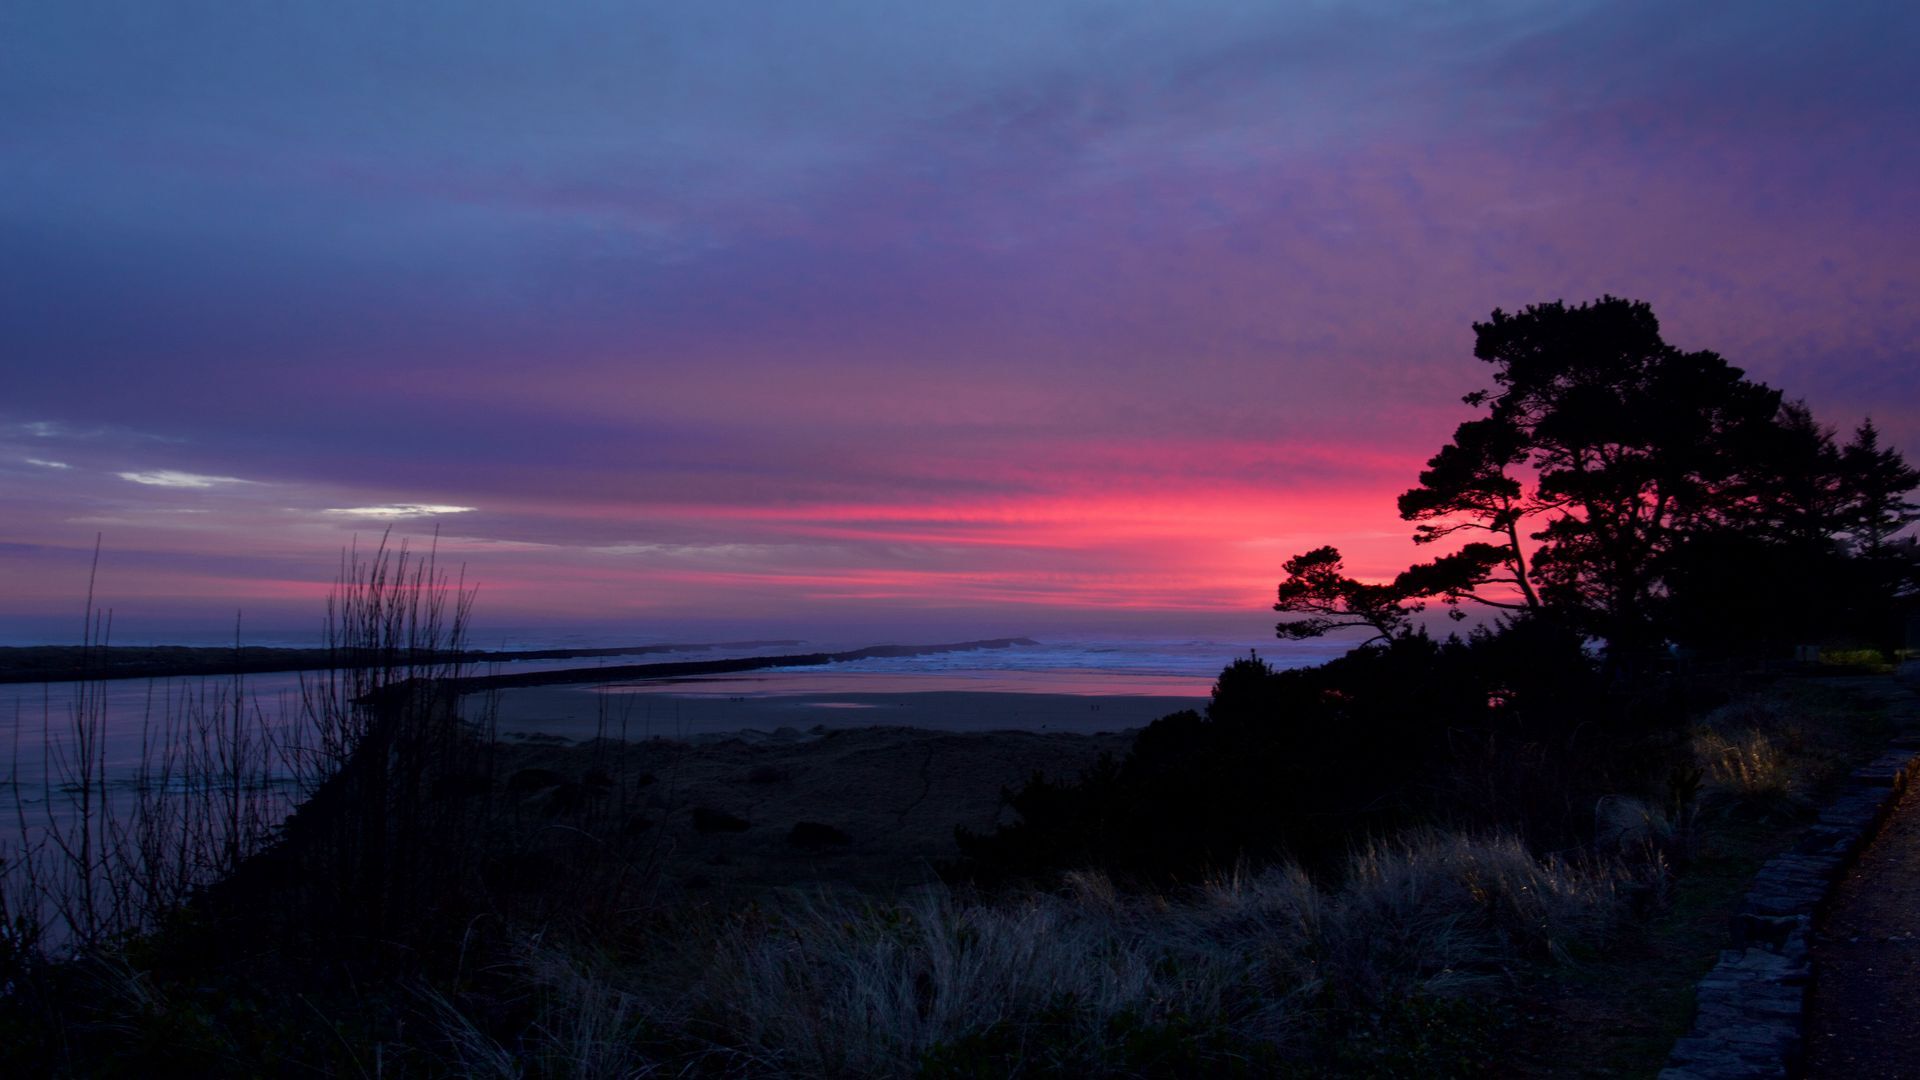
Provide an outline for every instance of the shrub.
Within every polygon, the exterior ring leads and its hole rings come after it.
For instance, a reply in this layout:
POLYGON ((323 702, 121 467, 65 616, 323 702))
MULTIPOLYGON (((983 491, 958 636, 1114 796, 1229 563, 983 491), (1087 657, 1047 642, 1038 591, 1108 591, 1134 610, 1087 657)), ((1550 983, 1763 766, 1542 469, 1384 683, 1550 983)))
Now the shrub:
POLYGON ((1102 762, 1072 784, 1037 778, 1005 797, 1019 820, 988 835, 959 834, 963 862, 947 868, 950 876, 990 884, 1020 879, 1044 881, 1064 869, 1091 867, 1154 883, 1190 882, 1242 859, 1292 858, 1316 872, 1335 873, 1358 837, 1385 834, 1423 822, 1516 828, 1535 845, 1567 846, 1590 837, 1594 800, 1613 790, 1652 790, 1671 767, 1670 708, 1610 695, 1575 637, 1535 620, 1441 642, 1417 635, 1358 650, 1318 668, 1277 672, 1251 656, 1223 670, 1205 715, 1189 711, 1170 715, 1142 730, 1124 760, 1102 762))

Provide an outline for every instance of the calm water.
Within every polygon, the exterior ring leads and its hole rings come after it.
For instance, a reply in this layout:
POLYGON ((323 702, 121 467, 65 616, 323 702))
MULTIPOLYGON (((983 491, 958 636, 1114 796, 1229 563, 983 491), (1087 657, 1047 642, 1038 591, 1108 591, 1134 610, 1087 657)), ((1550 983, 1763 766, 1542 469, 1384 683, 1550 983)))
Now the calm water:
MULTIPOLYGON (((863 723, 873 696, 932 693, 993 695, 1033 694, 1204 699, 1223 665, 1253 649, 1278 667, 1315 664, 1340 653, 1345 645, 1181 639, 1046 640, 1036 645, 769 670, 719 678, 582 686, 587 694, 646 695, 657 715, 672 716, 674 700, 696 703, 750 698, 803 700, 816 716, 831 711, 836 696, 847 697, 833 726, 863 723)), ((74 683, 0 685, 0 775, 31 814, 62 813, 61 784, 72 778, 73 721, 84 694, 94 695, 105 721, 101 753, 110 789, 130 793, 136 769, 164 723, 230 714, 236 691, 248 716, 284 737, 300 715, 301 674, 271 674, 114 681, 87 687, 74 683)), ((681 654, 515 662, 475 668, 476 673, 500 673, 851 649, 873 642, 810 641, 805 643, 706 650, 681 654)), ((958 728, 951 711, 902 711, 885 716, 885 722, 958 728)), ((616 647, 623 642, 550 634, 546 640, 518 640, 515 647, 616 647)), ((761 726, 767 713, 741 710, 733 729, 761 726)), ((1000 701, 995 712, 1017 727, 1023 712, 1000 701)), ((0 809, 11 810, 12 799, 0 798, 0 809)))
MULTIPOLYGON (((1037 645, 890 658, 754 672, 726 678, 618 685, 609 689, 694 697, 814 695, 822 693, 895 693, 919 691, 1204 697, 1223 666, 1253 650, 1279 668, 1321 663, 1345 650, 1344 644, 1224 641, 1211 639, 1044 640, 1037 645)), ((248 711, 270 724, 290 723, 299 703, 301 676, 297 672, 266 674, 112 681, 85 691, 103 695, 106 724, 105 761, 110 772, 128 770, 140 760, 143 731, 167 717, 218 708, 239 690, 248 711)), ((47 733, 58 743, 69 728, 83 688, 75 683, 0 684, 0 761, 12 758, 15 778, 23 783, 42 782, 47 733)), ((802 644, 723 648, 684 653, 502 663, 475 667, 475 674, 555 670, 853 649, 873 642, 808 641, 802 644)), ((621 642, 550 633, 545 640, 517 640, 516 647, 615 647, 621 642)))

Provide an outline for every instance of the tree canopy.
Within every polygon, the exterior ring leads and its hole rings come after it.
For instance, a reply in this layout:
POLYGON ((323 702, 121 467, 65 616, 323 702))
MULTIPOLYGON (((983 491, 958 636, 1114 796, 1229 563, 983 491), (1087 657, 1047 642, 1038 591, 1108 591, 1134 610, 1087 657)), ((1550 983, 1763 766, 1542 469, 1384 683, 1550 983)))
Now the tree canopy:
POLYGON ((1419 546, 1470 536, 1465 544, 1377 586, 1344 577, 1338 551, 1325 547, 1288 561, 1275 610, 1306 617, 1278 624, 1281 637, 1304 637, 1359 624, 1388 639, 1409 632, 1425 599, 1542 615, 1607 643, 1610 656, 1640 653, 1710 624, 1710 610, 1766 596, 1793 567, 1832 588, 1821 596, 1800 595, 1800 605, 1871 606, 1871 598, 1919 592, 1913 543, 1898 536, 1920 513, 1909 497, 1920 477, 1866 422, 1843 447, 1807 410, 1710 351, 1683 351, 1665 342, 1648 304, 1609 296, 1577 306, 1546 302, 1475 324, 1475 357, 1493 366, 1492 385, 1463 397, 1482 414, 1460 424, 1397 503, 1419 546))
POLYGON ((1345 575, 1342 555, 1329 545, 1294 557, 1282 566, 1289 578, 1279 586, 1276 610, 1300 614, 1306 617, 1279 624, 1278 633, 1282 638, 1307 639, 1341 628, 1369 628, 1376 633, 1368 641, 1394 638, 1407 631, 1413 616, 1425 606, 1395 585, 1375 585, 1362 583, 1345 575))

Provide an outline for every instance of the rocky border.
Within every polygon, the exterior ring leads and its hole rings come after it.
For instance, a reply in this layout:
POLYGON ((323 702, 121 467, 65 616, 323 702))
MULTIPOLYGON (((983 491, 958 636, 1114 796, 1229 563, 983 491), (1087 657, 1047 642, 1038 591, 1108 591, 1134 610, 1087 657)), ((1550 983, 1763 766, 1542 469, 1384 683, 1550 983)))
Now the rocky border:
POLYGON ((1854 857, 1869 842, 1907 784, 1920 768, 1920 737, 1897 738, 1887 752, 1851 774, 1844 791, 1827 806, 1794 850, 1771 858, 1754 877, 1740 912, 1730 920, 1730 946, 1698 985, 1693 1030, 1676 1042, 1659 1080, 1742 1080, 1791 1076, 1802 1053, 1805 1002, 1809 975, 1809 933, 1814 916, 1854 857))

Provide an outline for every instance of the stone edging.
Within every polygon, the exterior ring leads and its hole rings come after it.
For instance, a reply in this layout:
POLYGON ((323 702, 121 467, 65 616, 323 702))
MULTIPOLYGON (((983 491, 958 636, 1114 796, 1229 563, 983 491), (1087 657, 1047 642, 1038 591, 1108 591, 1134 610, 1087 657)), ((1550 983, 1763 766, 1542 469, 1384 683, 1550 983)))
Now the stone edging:
POLYGON ((1800 1059, 1809 968, 1808 936, 1813 917, 1856 854, 1867 844, 1920 764, 1919 744, 1905 737, 1871 763, 1852 772, 1844 792, 1828 805, 1795 849, 1772 858, 1756 873, 1740 912, 1730 920, 1730 946, 1696 988, 1696 1018, 1692 1030, 1676 1042, 1659 1080, 1733 1080, 1788 1076, 1800 1059))

